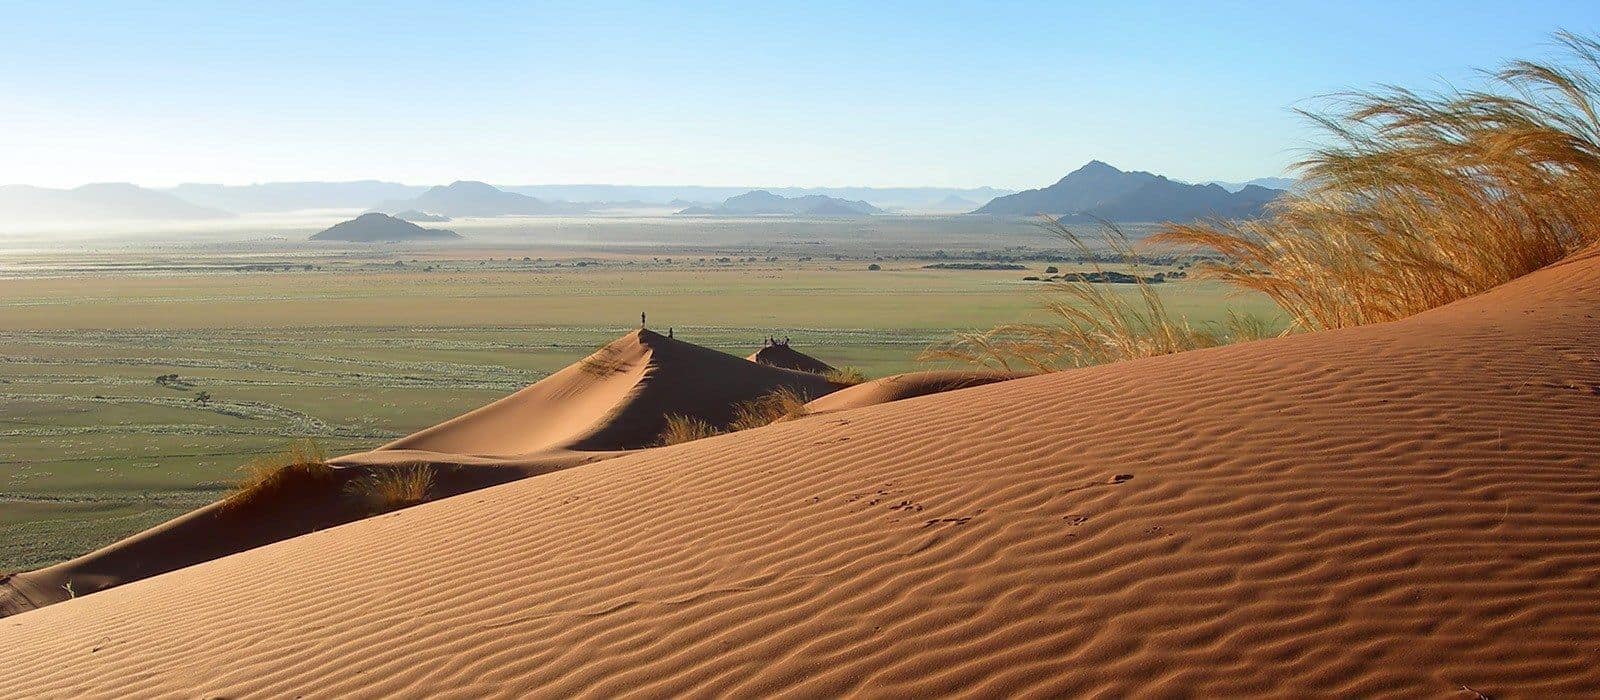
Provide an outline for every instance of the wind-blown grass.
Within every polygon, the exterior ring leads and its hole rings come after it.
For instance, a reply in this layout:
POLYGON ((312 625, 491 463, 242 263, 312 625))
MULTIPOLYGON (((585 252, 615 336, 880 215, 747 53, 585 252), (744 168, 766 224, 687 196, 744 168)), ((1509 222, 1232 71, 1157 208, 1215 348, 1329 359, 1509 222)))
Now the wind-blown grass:
POLYGON ((840 367, 823 373, 824 378, 833 384, 846 387, 864 383, 868 378, 863 371, 854 367, 840 367))
POLYGON ((667 446, 680 444, 718 435, 720 431, 705 421, 695 417, 676 414, 670 414, 665 417, 665 426, 657 441, 657 446, 667 446))
POLYGON ((348 488, 357 496, 367 501, 375 512, 387 512, 416 505, 426 500, 434 484, 433 470, 424 464, 416 464, 393 467, 378 468, 372 473, 351 483, 348 488))
POLYGON ((1225 261, 1202 266, 1201 273, 1269 296, 1287 312, 1298 329, 1319 330, 1395 320, 1487 290, 1548 265, 1600 239, 1600 42, 1568 33, 1556 35, 1568 56, 1560 63, 1517 61, 1486 75, 1486 86, 1475 90, 1425 93, 1394 87, 1337 96, 1330 114, 1304 113, 1331 138, 1299 165, 1308 187, 1275 203, 1266 218, 1250 221, 1216 221, 1168 227, 1156 240, 1204 247, 1223 254, 1225 261))
POLYGON ((729 426, 730 431, 737 431, 761 427, 783 419, 791 419, 801 417, 807 414, 808 410, 805 405, 809 399, 803 392, 787 387, 781 387, 759 398, 741 403, 735 406, 734 417, 729 426))
POLYGON ((738 431, 761 427, 780 420, 797 418, 807 414, 806 403, 808 399, 804 393, 788 387, 781 387, 758 398, 736 404, 732 418, 725 431, 700 418, 676 414, 665 415, 665 427, 656 442, 657 446, 674 445, 738 431))
POLYGON ((292 443, 281 453, 256 458, 242 468, 246 475, 223 501, 223 507, 229 509, 245 507, 295 486, 332 480, 334 472, 321 448, 312 440, 301 440, 292 443))
MULTIPOLYGON (((1045 323, 1020 323, 1003 325, 987 331, 962 333, 927 349, 919 359, 926 361, 953 361, 1011 371, 1026 369, 1042 372, 1166 354, 1219 345, 1233 340, 1258 338, 1269 334, 1268 323, 1230 312, 1227 324, 1194 325, 1170 312, 1156 290, 1128 239, 1114 224, 1101 222, 1103 245, 1121 258, 1136 280, 1129 295, 1114 288, 1130 286, 1095 283, 1077 280, 1050 283, 1040 303, 1053 320, 1045 323)), ((1039 224, 1075 248, 1085 260, 1094 261, 1100 257, 1082 237, 1057 219, 1047 217, 1039 224)), ((1096 272, 1105 272, 1097 262, 1090 262, 1096 272)))

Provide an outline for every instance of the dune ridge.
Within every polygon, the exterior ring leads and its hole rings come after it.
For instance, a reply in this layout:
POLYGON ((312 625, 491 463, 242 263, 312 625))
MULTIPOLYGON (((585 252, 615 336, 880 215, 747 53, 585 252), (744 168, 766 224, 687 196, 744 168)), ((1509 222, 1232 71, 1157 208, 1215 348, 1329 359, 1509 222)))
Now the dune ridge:
POLYGON ((1021 378, 1028 374, 985 370, 930 370, 892 375, 846 388, 807 403, 808 414, 826 413, 874 405, 1021 378))
POLYGON ((572 468, 296 538, 0 621, 0 694, 18 696, 384 694, 611 696, 620 694, 1003 695, 1547 696, 1588 694, 1600 685, 1600 469, 1600 318, 1600 257, 1592 251, 1487 293, 1398 322, 1269 340, 1044 375, 807 418, 572 468))
POLYGON ((793 349, 787 342, 767 344, 746 358, 755 363, 816 374, 825 374, 836 369, 827 363, 793 349))
POLYGON ((640 328, 613 342, 581 361, 515 394, 459 417, 387 444, 377 451, 408 450, 491 457, 534 454, 553 450, 610 451, 650 447, 663 431, 665 414, 674 413, 702 419, 715 426, 726 426, 733 417, 733 405, 787 387, 818 398, 835 388, 819 376, 755 363, 640 328))

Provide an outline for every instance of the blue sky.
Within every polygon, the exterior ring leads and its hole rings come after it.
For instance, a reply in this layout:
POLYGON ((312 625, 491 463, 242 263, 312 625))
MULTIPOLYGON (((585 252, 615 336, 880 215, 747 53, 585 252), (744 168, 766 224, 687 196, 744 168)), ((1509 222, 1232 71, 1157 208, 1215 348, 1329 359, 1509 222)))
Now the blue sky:
POLYGON ((1240 179, 1281 174, 1314 137, 1289 110, 1319 94, 1383 82, 1418 86, 1469 79, 1473 67, 1491 67, 1508 58, 1548 56, 1552 30, 1600 31, 1600 10, 1594 2, 1348 2, 734 3, 584 3, 0 2, 0 182, 68 186, 103 180, 167 186, 179 182, 384 179, 423 185, 468 178, 508 184, 581 183, 747 185, 912 185, 1025 187, 1046 184, 1091 158, 1186 179, 1240 179))

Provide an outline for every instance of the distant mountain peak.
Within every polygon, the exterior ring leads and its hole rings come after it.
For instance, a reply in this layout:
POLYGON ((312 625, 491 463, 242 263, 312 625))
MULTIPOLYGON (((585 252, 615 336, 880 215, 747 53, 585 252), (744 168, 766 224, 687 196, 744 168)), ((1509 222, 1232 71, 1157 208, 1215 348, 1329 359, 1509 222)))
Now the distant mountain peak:
POLYGON ((413 199, 386 202, 373 209, 378 211, 399 212, 410 210, 429 212, 453 218, 523 215, 581 214, 587 211, 587 207, 561 202, 548 202, 526 195, 506 191, 479 181, 458 180, 446 186, 434 186, 413 199))
POLYGON ((726 202, 745 201, 780 201, 787 198, 774 194, 766 190, 759 189, 754 190, 729 198, 726 202))
POLYGON ((1240 192, 1250 187, 1255 187, 1272 190, 1289 191, 1297 189, 1301 183, 1296 178, 1276 177, 1263 177, 1242 182, 1210 181, 1205 184, 1215 184, 1231 192, 1240 192))
POLYGON ((388 242, 422 240, 449 240, 462 238, 456 232, 447 230, 424 228, 412 223, 378 212, 368 212, 348 221, 343 222, 311 236, 311 240, 326 240, 352 242, 388 242))
POLYGON ((973 213, 1012 216, 1052 215, 1085 217, 1110 221, 1136 222, 1189 221, 1208 217, 1251 218, 1260 215, 1264 205, 1282 193, 1258 187, 1233 193, 1216 184, 1190 185, 1144 171, 1122 171, 1102 161, 1092 160, 1050 186, 996 198, 973 213))
POLYGON ((752 190, 745 193, 731 197, 715 208, 691 207, 677 213, 689 215, 732 216, 797 216, 834 217, 864 216, 881 213, 880 209, 864 201, 854 201, 820 195, 808 195, 790 198, 774 194, 766 190, 752 190))
POLYGON ((458 180, 443 188, 445 189, 458 190, 474 190, 485 191, 492 190, 497 192, 502 191, 493 186, 481 181, 458 180))

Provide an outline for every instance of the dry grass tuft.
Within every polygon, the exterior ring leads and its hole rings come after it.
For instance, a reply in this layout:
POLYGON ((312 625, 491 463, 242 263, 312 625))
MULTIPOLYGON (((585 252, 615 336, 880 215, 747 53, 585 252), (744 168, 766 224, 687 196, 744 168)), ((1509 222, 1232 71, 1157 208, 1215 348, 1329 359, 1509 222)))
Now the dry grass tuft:
POLYGON ((700 418, 676 414, 667 414, 665 427, 655 444, 659 446, 676 445, 722 434, 761 427, 780 420, 797 418, 808 414, 804 404, 809 400, 803 392, 787 387, 782 387, 756 399, 739 403, 734 406, 734 414, 725 431, 700 418))
POLYGON ((334 469, 327 464, 324 452, 313 440, 301 440, 293 443, 281 453, 256 458, 240 469, 247 474, 223 501, 224 508, 244 507, 294 486, 332 480, 334 469))
MULTIPOLYGON (((1230 312, 1230 321, 1223 327, 1197 327, 1169 312, 1124 233, 1111 223, 1101 222, 1102 245, 1121 257, 1137 281, 1131 294, 1115 285, 1076 281, 1052 282, 1043 296, 1041 305, 1055 320, 1049 323, 1008 324, 983 332, 962 333, 930 348, 918 358, 924 361, 955 361, 1007 371, 1031 370, 1042 372, 1173 353, 1270 335, 1269 323, 1230 312)), ((1047 217, 1039 224, 1077 249, 1085 259, 1095 260, 1095 252, 1085 240, 1058 220, 1047 217)), ((1104 271, 1095 262, 1094 271, 1104 271)))
POLYGON ((734 417, 729 426, 729 431, 738 431, 765 426, 780 420, 797 418, 806 415, 808 411, 805 405, 809 399, 803 392, 787 387, 781 387, 759 398, 738 404, 735 408, 734 417))
POLYGON ((855 367, 841 367, 826 372, 822 375, 826 380, 835 385, 848 387, 863 383, 868 380, 866 374, 855 367))
POLYGON ((670 414, 665 417, 666 423, 665 428, 657 440, 657 446, 666 446, 675 445, 715 436, 722 433, 705 421, 695 417, 676 414, 670 414))
POLYGON ((1304 113, 1332 139, 1299 165, 1309 188, 1281 200, 1263 220, 1211 222, 1167 228, 1160 240, 1204 247, 1222 253, 1226 262, 1204 266, 1202 273, 1269 296, 1288 312, 1295 327, 1312 331, 1395 320, 1481 292, 1537 270, 1600 240, 1600 64, 1600 42, 1564 32, 1556 36, 1568 53, 1563 63, 1514 62, 1490 75, 1483 89, 1425 94, 1395 87, 1338 96, 1329 114, 1304 113))
POLYGON ((426 500, 434 484, 433 470, 425 464, 409 465, 381 468, 360 479, 354 481, 347 487, 350 492, 367 502, 375 512, 388 512, 416 505, 426 500))

